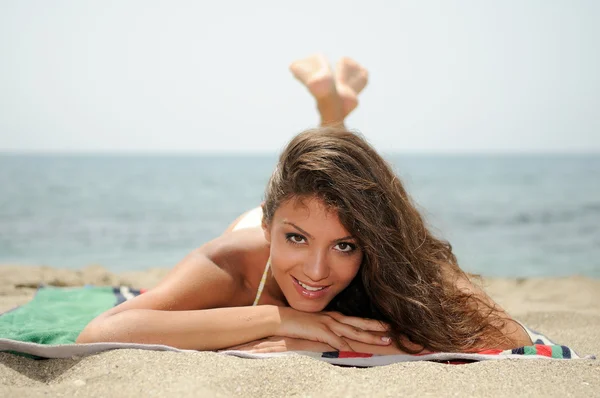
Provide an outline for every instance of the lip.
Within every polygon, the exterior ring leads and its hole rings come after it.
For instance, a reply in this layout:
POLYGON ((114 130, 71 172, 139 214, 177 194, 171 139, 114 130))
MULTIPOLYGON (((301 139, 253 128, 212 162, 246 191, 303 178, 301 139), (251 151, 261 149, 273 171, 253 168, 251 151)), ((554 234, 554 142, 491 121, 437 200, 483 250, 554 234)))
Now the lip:
MULTIPOLYGON (((310 299, 317 299, 321 298, 326 295, 329 290, 331 285, 323 287, 324 288, 318 291, 311 291, 307 290, 300 285, 298 280, 292 276, 292 278, 294 286, 300 295, 305 298, 310 299)), ((317 287, 319 286, 314 286, 317 287)))

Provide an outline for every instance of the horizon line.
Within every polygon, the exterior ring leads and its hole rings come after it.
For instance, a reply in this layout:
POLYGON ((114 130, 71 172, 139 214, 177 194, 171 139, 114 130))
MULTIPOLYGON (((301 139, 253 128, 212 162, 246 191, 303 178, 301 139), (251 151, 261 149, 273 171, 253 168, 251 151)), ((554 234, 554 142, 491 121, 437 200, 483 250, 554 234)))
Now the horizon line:
MULTIPOLYGON (((39 155, 95 156, 111 155, 122 156, 220 156, 226 155, 231 156, 276 156, 280 154, 281 150, 246 151, 226 150, 209 151, 195 150, 166 150, 162 151, 154 150, 41 150, 10 150, 0 149, 0 156, 39 155)), ((469 155, 586 155, 600 155, 600 149, 581 150, 534 150, 528 149, 524 150, 508 149, 498 150, 482 149, 480 150, 404 150, 378 151, 382 156, 393 155, 417 155, 421 156, 434 155, 460 156, 469 155)))

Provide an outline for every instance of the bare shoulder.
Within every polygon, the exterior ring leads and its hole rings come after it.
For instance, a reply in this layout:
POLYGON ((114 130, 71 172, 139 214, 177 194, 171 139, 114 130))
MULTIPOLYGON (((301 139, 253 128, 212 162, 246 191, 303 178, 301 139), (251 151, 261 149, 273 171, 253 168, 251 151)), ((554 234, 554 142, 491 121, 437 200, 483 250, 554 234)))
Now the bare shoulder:
POLYGON ((198 302, 194 309, 205 308, 214 308, 234 306, 243 306, 251 304, 253 299, 254 281, 258 269, 265 265, 269 255, 268 246, 261 229, 253 228, 226 233, 205 244, 191 253, 186 259, 176 266, 163 282, 157 286, 157 290, 165 289, 171 292, 176 288, 183 286, 190 286, 189 290, 199 298, 190 302, 198 302))
POLYGON ((247 228, 239 230, 227 232, 218 238, 202 246, 199 250, 202 253, 220 268, 239 279, 240 283, 246 284, 250 281, 256 279, 257 271, 259 280, 263 269, 267 262, 269 257, 269 247, 261 228, 247 228))
POLYGON ((479 277, 473 275, 469 275, 459 270, 454 270, 449 267, 441 270, 444 277, 449 283, 453 283, 457 290, 476 299, 473 303, 476 309, 490 319, 490 323, 498 329, 506 338, 505 342, 499 343, 495 340, 490 340, 491 344, 495 344, 494 348, 504 349, 520 347, 533 344, 526 330, 516 321, 497 303, 488 295, 480 285, 479 277))
POLYGON ((487 308, 492 308, 500 315, 506 316, 506 315, 502 307, 497 304, 485 291, 482 286, 478 276, 468 274, 457 267, 455 268, 448 264, 444 264, 441 269, 445 282, 452 286, 460 292, 476 299, 487 308))
POLYGON ((248 231, 241 233, 224 234, 190 253, 171 270, 168 274, 157 286, 145 293, 121 304, 102 314, 99 318, 111 316, 126 310, 139 309, 145 309, 171 311, 181 311, 251 305, 253 297, 248 288, 248 276, 252 267, 255 262, 262 261, 264 256, 268 257, 268 247, 265 252, 264 241, 261 252, 260 231, 255 230, 254 235, 248 231))

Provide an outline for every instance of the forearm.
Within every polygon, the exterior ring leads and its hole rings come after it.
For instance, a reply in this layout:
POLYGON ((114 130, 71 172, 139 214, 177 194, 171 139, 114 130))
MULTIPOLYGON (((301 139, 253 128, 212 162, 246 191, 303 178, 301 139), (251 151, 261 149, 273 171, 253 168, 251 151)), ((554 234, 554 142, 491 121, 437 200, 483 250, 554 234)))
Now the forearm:
MULTIPOLYGON (((392 344, 385 346, 380 346, 372 344, 364 343, 345 338, 346 341, 350 346, 354 352, 378 355, 393 355, 406 354, 405 352, 397 348, 392 344)), ((321 344, 318 350, 315 349, 315 351, 337 351, 329 346, 325 344, 321 344)), ((317 348, 316 346, 312 348, 317 348)))
MULTIPOLYGON (((326 343, 296 338, 274 337, 266 340, 271 340, 272 352, 285 351, 302 351, 325 352, 338 351, 326 343), (284 343, 283 347, 280 343, 284 343)), ((348 338, 343 338, 349 345, 354 352, 365 353, 380 355, 392 355, 407 354, 393 345, 383 346, 359 342, 348 338)), ((247 351, 260 350, 264 345, 265 340, 251 342, 242 347, 231 347, 230 349, 234 350, 239 349, 247 351)), ((430 351, 424 350, 420 353, 426 353, 430 351)))
POLYGON ((102 342, 124 342, 166 345, 183 349, 207 350, 216 350, 259 339, 276 334, 281 319, 279 307, 265 305, 252 307, 236 307, 189 311, 165 311, 142 309, 131 309, 107 317, 95 319, 80 335, 77 340, 78 343, 102 342))
MULTIPOLYGON (((398 348, 393 344, 386 346, 380 346, 358 342, 350 340, 346 340, 355 352, 367 353, 379 355, 407 355, 408 353, 398 348)), ((430 353, 430 350, 422 349, 417 353, 422 354, 430 353)))

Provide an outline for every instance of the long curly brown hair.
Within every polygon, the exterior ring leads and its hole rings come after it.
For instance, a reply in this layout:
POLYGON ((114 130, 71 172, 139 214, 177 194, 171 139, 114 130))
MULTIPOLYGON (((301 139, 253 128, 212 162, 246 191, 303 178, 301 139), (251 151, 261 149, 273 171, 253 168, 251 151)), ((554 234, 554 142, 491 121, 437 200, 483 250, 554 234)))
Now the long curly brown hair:
POLYGON ((408 352, 415 352, 414 346, 407 345, 406 340, 433 351, 466 352, 507 345, 507 339, 500 330, 505 320, 498 316, 495 307, 456 287, 455 279, 467 276, 458 266, 450 244, 433 236, 392 168, 359 134, 337 128, 328 127, 305 131, 294 137, 281 154, 276 168, 266 188, 263 219, 268 225, 280 203, 290 199, 316 197, 338 213, 341 223, 356 238, 363 253, 363 262, 357 275, 347 288, 333 299, 326 308, 349 315, 382 320, 390 325, 390 335, 398 347, 408 352))

